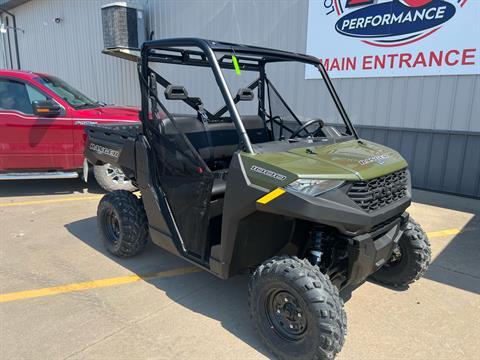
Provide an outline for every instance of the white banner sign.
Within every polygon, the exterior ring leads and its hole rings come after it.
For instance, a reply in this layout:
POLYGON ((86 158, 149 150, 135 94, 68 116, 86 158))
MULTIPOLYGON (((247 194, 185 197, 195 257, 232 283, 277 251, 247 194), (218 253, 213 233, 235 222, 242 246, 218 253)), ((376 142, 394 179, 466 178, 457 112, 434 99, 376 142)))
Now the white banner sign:
MULTIPOLYGON (((319 57, 332 78, 379 77, 474 74, 480 74, 480 0, 310 0, 308 18, 307 53, 319 57)), ((306 66, 306 78, 319 78, 320 74, 312 67, 306 66)))

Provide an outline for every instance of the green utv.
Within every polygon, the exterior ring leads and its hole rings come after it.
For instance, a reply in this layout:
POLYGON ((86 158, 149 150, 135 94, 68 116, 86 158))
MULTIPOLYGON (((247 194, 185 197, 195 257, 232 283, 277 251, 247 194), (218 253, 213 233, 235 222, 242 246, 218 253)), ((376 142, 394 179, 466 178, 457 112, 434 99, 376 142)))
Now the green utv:
MULTIPOLYGON (((421 277, 427 269, 431 255, 429 243, 424 231, 405 211, 411 203, 410 174, 405 160, 394 150, 359 138, 323 66, 316 57, 265 48, 190 38, 150 40, 143 44, 138 64, 142 105, 140 114, 141 126, 88 126, 86 156, 93 164, 109 163, 120 167, 139 189, 141 197, 125 191, 115 191, 104 196, 98 207, 98 225, 103 243, 111 254, 123 257, 136 256, 144 247, 148 240, 223 279, 242 273, 252 273, 248 293, 251 316, 261 338, 276 357, 283 359, 332 359, 344 345, 347 324, 342 298, 348 298, 352 290, 368 278, 395 287, 408 285, 421 277), (172 84, 155 69, 175 68, 169 74, 178 74, 181 69, 213 74, 214 90, 219 89, 220 109, 210 112, 201 98, 190 96, 183 84, 172 84), (294 100, 293 104, 304 109, 302 116, 289 105, 267 74, 272 69, 294 100), (321 73, 322 80, 304 80, 305 66, 313 66, 321 73), (237 83, 249 78, 253 80, 233 93, 226 82, 229 76, 237 83), (176 114, 168 112, 163 97, 174 106, 187 108, 191 114, 176 114), (305 89, 287 89, 294 75, 299 78, 295 83, 304 85, 305 89), (239 112, 239 108, 251 108, 250 116, 239 112), (312 104, 308 99, 319 99, 312 104)), ((207 87, 207 82, 201 82, 199 89, 207 87)))

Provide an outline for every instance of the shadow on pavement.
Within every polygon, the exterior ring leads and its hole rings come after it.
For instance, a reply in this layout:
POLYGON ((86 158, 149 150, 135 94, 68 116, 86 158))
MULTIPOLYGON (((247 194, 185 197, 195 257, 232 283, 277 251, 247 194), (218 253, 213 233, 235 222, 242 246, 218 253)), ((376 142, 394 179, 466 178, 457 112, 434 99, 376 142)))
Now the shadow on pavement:
MULTIPOLYGON (((467 213, 474 215, 470 220, 463 228, 461 233, 453 237, 449 243, 438 255, 431 264, 429 269, 425 277, 431 280, 435 281, 470 292, 480 294, 480 200, 449 195, 418 190, 415 190, 413 197, 416 203, 424 204, 467 213)), ((446 218, 444 229, 452 228, 446 218)), ((431 242, 437 241, 434 237, 431 242)))
MULTIPOLYGON (((221 280, 206 272, 178 277, 169 281, 156 279, 148 280, 148 282, 165 292, 173 301, 191 310, 220 322, 225 329, 264 355, 270 357, 268 350, 260 341, 248 316, 249 312, 247 297, 248 276, 237 276, 227 280, 221 280)), ((462 204, 462 198, 453 197, 455 201, 442 195, 427 193, 429 196, 418 194, 415 198, 416 202, 475 214, 471 221, 465 226, 467 231, 454 237, 446 248, 435 258, 425 278, 474 293, 480 293, 480 247, 478 241, 480 233, 479 211, 476 207, 479 203, 469 201, 462 204)), ((91 217, 65 225, 69 232, 89 246, 136 274, 145 274, 173 269, 181 267, 192 265, 150 243, 143 253, 134 258, 126 259, 117 258, 108 253, 100 243, 97 232, 96 217, 91 217)), ((393 289, 399 292, 406 289, 393 289)), ((444 228, 450 228, 447 223, 444 228)))
POLYGON ((34 180, 2 181, 0 189, 0 197, 30 196, 51 195, 74 194, 78 193, 101 194, 106 192, 93 180, 89 179, 88 185, 82 179, 76 178, 78 179, 56 179, 34 180))
MULTIPOLYGON (((152 279, 146 281, 163 291, 172 300, 190 310, 216 320, 220 322, 225 329, 267 357, 271 357, 267 349, 260 341, 250 320, 247 296, 248 276, 244 275, 236 276, 227 280, 222 280, 209 273, 203 271, 199 274, 194 274, 167 279, 152 279)), ((66 229, 73 235, 92 248, 126 268, 135 273, 141 275, 184 267, 189 267, 193 265, 180 258, 167 252, 154 244, 148 244, 144 252, 133 258, 125 259, 119 258, 109 254, 100 242, 97 232, 96 217, 91 217, 65 225, 66 229)))

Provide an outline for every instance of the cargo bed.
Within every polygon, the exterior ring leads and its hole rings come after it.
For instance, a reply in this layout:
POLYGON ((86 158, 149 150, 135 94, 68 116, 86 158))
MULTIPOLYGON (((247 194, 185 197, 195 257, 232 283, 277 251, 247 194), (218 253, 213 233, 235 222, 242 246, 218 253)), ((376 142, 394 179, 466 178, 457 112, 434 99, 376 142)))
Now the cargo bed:
POLYGON ((134 152, 136 138, 141 133, 142 125, 140 124, 124 125, 115 124, 107 125, 91 125, 85 126, 85 131, 88 137, 85 149, 85 155, 88 161, 94 165, 100 165, 109 163, 113 166, 121 168, 127 177, 134 182, 136 181, 135 176, 135 150, 134 152))

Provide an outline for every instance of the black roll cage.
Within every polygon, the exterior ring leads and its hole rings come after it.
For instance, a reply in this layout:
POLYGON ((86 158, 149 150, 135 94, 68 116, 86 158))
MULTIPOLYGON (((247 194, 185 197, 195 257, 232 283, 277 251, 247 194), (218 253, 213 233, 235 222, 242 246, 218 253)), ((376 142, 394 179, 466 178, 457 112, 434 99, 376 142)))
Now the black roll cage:
MULTIPOLYGON (((212 69, 216 81, 224 98, 226 105, 214 114, 207 112, 209 118, 220 117, 228 110, 239 136, 241 149, 249 153, 255 153, 235 104, 239 101, 238 96, 233 98, 229 90, 221 69, 236 69, 230 55, 235 55, 242 71, 259 71, 259 78, 247 86, 252 90, 258 87, 258 114, 263 120, 266 127, 269 122, 285 127, 278 119, 272 118, 268 119, 265 110, 265 88, 267 83, 277 94, 298 123, 302 124, 268 79, 265 73, 265 65, 269 63, 284 62, 300 62, 315 66, 320 72, 330 94, 347 128, 347 133, 359 138, 324 67, 318 58, 312 56, 285 51, 245 45, 194 38, 170 38, 172 39, 153 40, 143 43, 141 50, 141 59, 139 65, 139 72, 142 94, 140 118, 144 129, 149 129, 149 98, 159 104, 162 109, 174 123, 173 118, 159 100, 148 80, 152 78, 164 87, 171 84, 148 66, 150 62, 193 66, 208 67, 212 69), (226 53, 217 59, 215 53, 226 53), (198 48, 202 51, 192 50, 188 48, 198 48)), ((183 101, 193 108, 198 108, 198 103, 192 98, 188 98, 183 101)))

